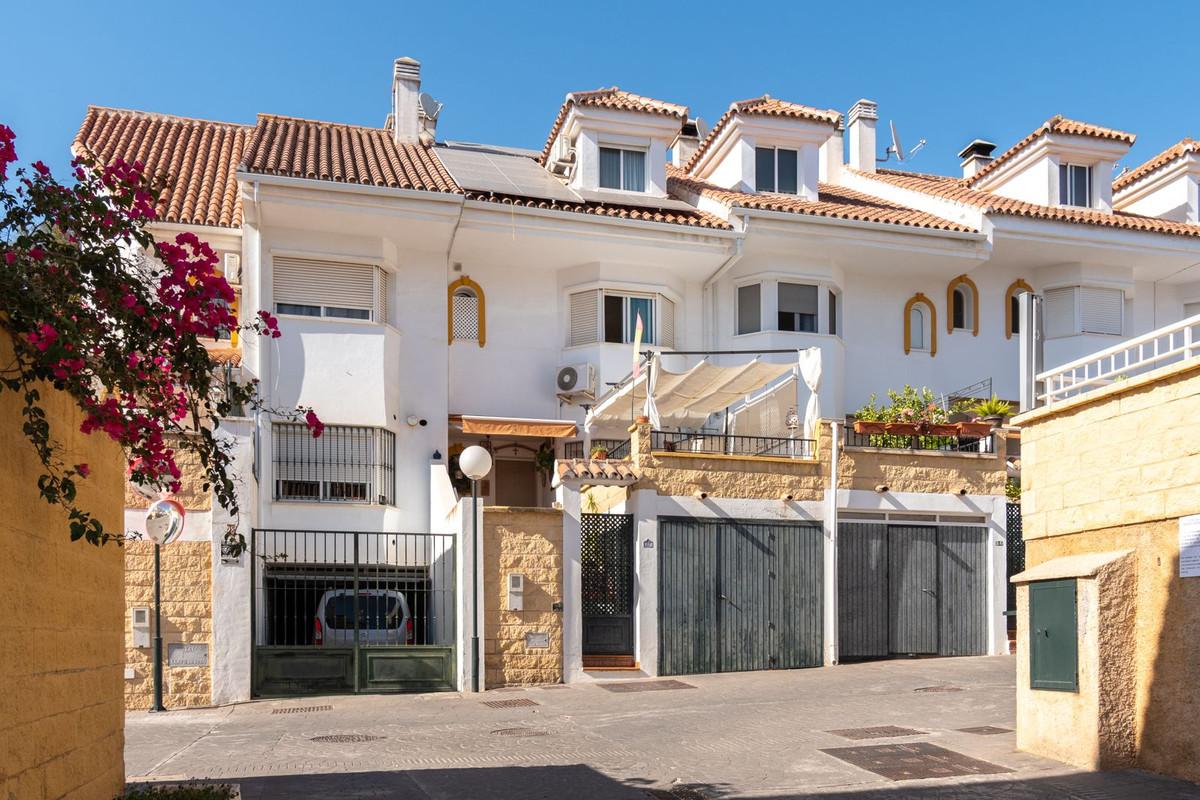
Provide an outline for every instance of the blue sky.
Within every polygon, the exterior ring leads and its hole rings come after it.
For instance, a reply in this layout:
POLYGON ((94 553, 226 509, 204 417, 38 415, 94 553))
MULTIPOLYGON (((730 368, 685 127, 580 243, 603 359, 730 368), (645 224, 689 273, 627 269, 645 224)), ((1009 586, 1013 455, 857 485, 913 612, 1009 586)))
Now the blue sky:
POLYGON ((22 159, 42 158, 58 171, 70 160, 66 150, 89 103, 248 123, 261 111, 379 126, 388 112, 391 61, 404 54, 423 62, 424 87, 445 104, 439 137, 539 148, 565 92, 612 85, 683 104, 713 123, 731 101, 761 94, 845 111, 861 96, 879 102, 882 129, 894 119, 908 148, 923 136, 929 143, 909 167, 922 171, 957 174, 957 150, 979 136, 1005 148, 1055 112, 1139 134, 1126 165, 1133 166, 1185 136, 1200 138, 1200 85, 1194 46, 1200 3, 929 3, 904 2, 660 3, 580 3, 330 2, 60 2, 7 3, 5 45, 0 55, 0 120, 16 129, 22 159))

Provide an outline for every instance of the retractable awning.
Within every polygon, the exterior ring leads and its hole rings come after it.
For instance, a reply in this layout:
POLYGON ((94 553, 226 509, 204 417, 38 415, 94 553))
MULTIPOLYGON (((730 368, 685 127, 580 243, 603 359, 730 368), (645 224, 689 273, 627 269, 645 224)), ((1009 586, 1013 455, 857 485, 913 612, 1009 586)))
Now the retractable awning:
POLYGON ((451 424, 460 427, 464 433, 481 435, 520 436, 543 438, 563 438, 575 436, 577 432, 577 425, 572 421, 463 415, 452 415, 449 419, 451 424))

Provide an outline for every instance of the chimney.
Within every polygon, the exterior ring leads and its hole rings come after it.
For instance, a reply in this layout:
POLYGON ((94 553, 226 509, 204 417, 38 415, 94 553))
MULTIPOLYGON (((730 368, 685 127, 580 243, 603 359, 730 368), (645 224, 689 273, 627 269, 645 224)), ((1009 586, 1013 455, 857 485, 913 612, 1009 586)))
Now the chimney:
POLYGON ((394 138, 397 143, 406 144, 418 144, 421 127, 419 117, 420 73, 420 62, 409 57, 395 59, 392 89, 392 114, 394 138))
POLYGON ((839 118, 835 131, 831 135, 820 147, 819 178, 821 182, 835 184, 839 182, 844 161, 844 126, 843 119, 839 118))
POLYGON ((683 125, 679 133, 671 145, 673 166, 683 169, 699 147, 700 139, 696 121, 689 118, 683 125))
POLYGON ((849 113, 849 167, 860 171, 872 173, 876 172, 876 123, 878 116, 876 102, 861 98, 851 109, 849 113))
POLYGON ((995 160, 992 153, 997 145, 982 139, 975 139, 966 146, 963 150, 958 153, 963 171, 963 177, 967 179, 971 178, 995 160))

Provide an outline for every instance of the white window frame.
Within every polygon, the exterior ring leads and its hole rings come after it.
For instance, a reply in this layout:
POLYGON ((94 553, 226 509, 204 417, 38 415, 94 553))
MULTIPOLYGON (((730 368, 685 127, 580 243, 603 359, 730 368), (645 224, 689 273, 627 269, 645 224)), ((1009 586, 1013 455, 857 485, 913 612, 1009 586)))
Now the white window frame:
POLYGON ((764 332, 763 322, 764 318, 764 281, 760 280, 742 281, 734 285, 734 336, 745 336, 758 334, 764 332), (757 329, 750 331, 741 331, 741 314, 740 293, 742 289, 757 285, 759 292, 758 325, 757 329))
POLYGON ((329 321, 362 325, 391 325, 389 320, 394 271, 375 260, 301 251, 272 250, 270 254, 271 260, 271 309, 276 316, 289 319, 329 321), (349 266, 368 266, 373 268, 373 303, 367 319, 330 315, 325 312, 330 308, 351 308, 346 306, 320 305, 309 303, 283 302, 282 305, 319 309, 320 314, 299 314, 279 311, 280 302, 275 297, 275 262, 276 258, 288 258, 314 260, 345 264, 349 266))
POLYGON ((643 194, 647 192, 651 184, 649 173, 650 165, 650 155, 649 148, 601 141, 597 144, 596 180, 598 189, 605 191, 635 193, 643 194), (620 155, 620 165, 621 187, 603 186, 602 181, 601 155, 603 150, 610 150, 617 151, 620 155), (643 156, 643 174, 642 181, 643 189, 632 189, 625 186, 625 155, 632 152, 639 153, 643 156))
POLYGON ((801 185, 800 175, 801 171, 801 152, 799 148, 793 147, 783 147, 772 145, 755 145, 755 192, 761 192, 765 191, 776 194, 786 194, 792 196, 799 196, 801 185), (786 150, 795 154, 796 158, 796 173, 795 178, 796 190, 792 192, 786 192, 779 189, 779 150, 786 150), (773 167, 772 182, 773 188, 766 190, 759 185, 757 169, 758 165, 758 150, 771 150, 773 155, 773 167))
POLYGON ((1072 318, 1069 328, 1064 328, 1067 332, 1050 335, 1051 327, 1049 320, 1043 321, 1043 328, 1047 339, 1058 339, 1081 335, 1096 336, 1108 336, 1119 337, 1124 336, 1127 297, 1122 287, 1090 285, 1074 285, 1049 287, 1044 291, 1043 296, 1053 291, 1072 290, 1072 318), (1095 331, 1085 330, 1083 319, 1083 292, 1088 290, 1111 291, 1121 292, 1119 331, 1115 332, 1107 331, 1095 331))
POLYGON ((1093 208, 1094 182, 1095 178, 1093 165, 1075 163, 1071 162, 1059 162, 1059 205, 1064 207, 1081 208, 1093 208), (1070 173, 1076 169, 1082 169, 1086 171, 1087 178, 1086 185, 1086 197, 1082 203, 1078 202, 1078 198, 1074 198, 1074 182, 1070 173), (1066 181, 1064 186, 1064 174, 1066 181))
POLYGON ((661 337, 658 325, 660 314, 659 304, 661 295, 654 293, 606 289, 601 292, 600 314, 601 342, 608 344, 632 344, 632 339, 626 339, 626 333, 631 330, 634 320, 630 312, 630 299, 648 300, 650 304, 650 320, 643 320, 644 328, 648 328, 653 333, 653 337, 644 337, 642 343, 648 345, 658 345, 661 337), (618 343, 607 340, 606 319, 606 301, 608 297, 622 297, 622 320, 621 329, 622 341, 618 343))
POLYGON ((911 352, 919 352, 926 353, 931 352, 932 328, 933 323, 931 309, 927 302, 916 302, 909 310, 910 319, 908 326, 910 334, 910 339, 906 344, 911 352), (919 311, 921 316, 921 324, 920 328, 921 344, 917 345, 914 340, 915 327, 911 324, 912 314, 919 311))
POLYGON ((965 283, 957 283, 951 293, 951 306, 948 310, 950 317, 951 329, 956 330, 974 331, 974 310, 975 304, 974 291, 970 285, 965 283), (962 292, 963 304, 963 325, 956 324, 954 317, 954 299, 962 292))

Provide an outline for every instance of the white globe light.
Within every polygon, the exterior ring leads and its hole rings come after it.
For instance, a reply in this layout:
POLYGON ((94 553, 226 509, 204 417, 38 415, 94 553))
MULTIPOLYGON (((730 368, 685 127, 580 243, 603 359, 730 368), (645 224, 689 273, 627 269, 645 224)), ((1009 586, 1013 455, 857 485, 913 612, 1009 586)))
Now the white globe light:
POLYGON ((486 449, 477 445, 473 445, 464 449, 459 457, 459 468, 470 480, 479 480, 485 477, 490 471, 492 467, 492 457, 486 449))
POLYGON ((159 499, 148 507, 146 514, 146 528, 147 536, 151 541, 160 546, 165 545, 173 541, 182 533, 185 513, 181 504, 171 499, 159 499))

